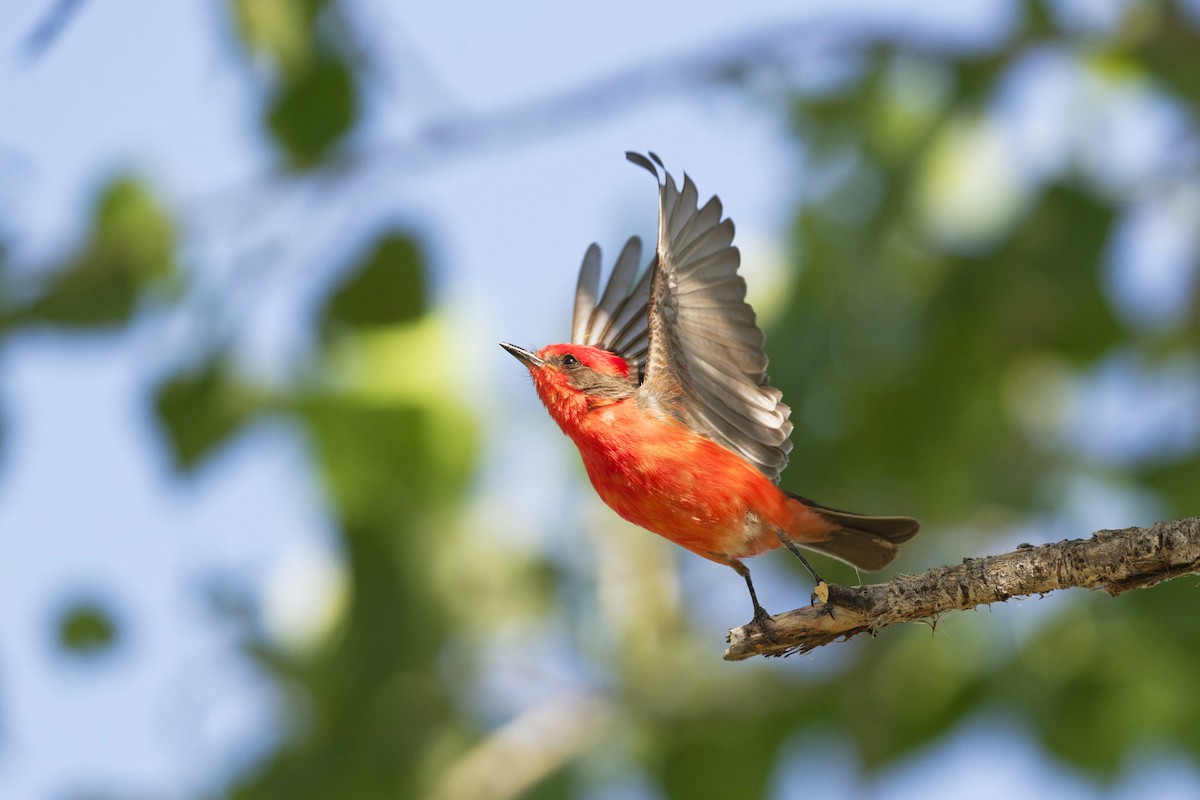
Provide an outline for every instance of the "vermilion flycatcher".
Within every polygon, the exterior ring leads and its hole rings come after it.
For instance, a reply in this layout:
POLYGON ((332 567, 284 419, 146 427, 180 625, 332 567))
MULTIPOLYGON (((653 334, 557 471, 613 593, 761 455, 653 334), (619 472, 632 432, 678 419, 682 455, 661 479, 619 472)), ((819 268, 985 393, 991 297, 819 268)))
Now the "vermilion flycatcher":
POLYGON ((641 251, 640 239, 632 237, 624 247, 603 292, 599 295, 600 249, 593 243, 584 257, 576 293, 571 344, 551 344, 535 353, 507 342, 500 345, 529 367, 538 395, 562 430, 578 447, 591 483, 604 501, 622 517, 711 560, 731 567, 745 579, 753 602, 755 622, 765 631, 770 617, 758 601, 749 572, 742 559, 785 545, 804 561, 797 545, 818 550, 865 570, 878 570, 892 561, 899 545, 917 534, 919 521, 908 517, 860 515, 827 507, 782 490, 776 484, 791 451, 789 411, 778 389, 769 385, 763 335, 745 298, 745 282, 737 273, 740 255, 733 245, 734 227, 715 196, 699 208, 696 185, 685 175, 681 190, 658 157, 627 153, 628 160, 652 172, 659 183, 660 210, 657 252, 647 272, 635 282, 641 251))

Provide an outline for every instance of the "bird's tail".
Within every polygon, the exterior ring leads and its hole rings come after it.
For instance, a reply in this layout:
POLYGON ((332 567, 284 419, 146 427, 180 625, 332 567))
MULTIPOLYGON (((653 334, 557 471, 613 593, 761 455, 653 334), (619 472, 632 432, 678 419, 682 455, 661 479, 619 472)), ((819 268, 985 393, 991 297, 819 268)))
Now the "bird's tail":
POLYGON ((833 524, 838 526, 838 530, 833 531, 825 542, 795 542, 801 546, 819 551, 867 571, 878 570, 890 563, 897 555, 899 545, 911 539, 919 531, 920 523, 915 518, 900 516, 869 516, 827 507, 789 492, 790 497, 802 503, 833 524))

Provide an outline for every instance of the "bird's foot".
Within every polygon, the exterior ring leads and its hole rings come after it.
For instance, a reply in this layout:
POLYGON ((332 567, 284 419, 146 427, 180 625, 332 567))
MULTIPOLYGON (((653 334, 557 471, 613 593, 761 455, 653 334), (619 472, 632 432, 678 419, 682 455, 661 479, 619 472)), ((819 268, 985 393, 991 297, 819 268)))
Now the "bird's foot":
POLYGON ((753 620, 749 623, 747 627, 757 628, 763 637, 773 643, 777 641, 773 633, 774 623, 773 618, 762 606, 756 606, 753 620))

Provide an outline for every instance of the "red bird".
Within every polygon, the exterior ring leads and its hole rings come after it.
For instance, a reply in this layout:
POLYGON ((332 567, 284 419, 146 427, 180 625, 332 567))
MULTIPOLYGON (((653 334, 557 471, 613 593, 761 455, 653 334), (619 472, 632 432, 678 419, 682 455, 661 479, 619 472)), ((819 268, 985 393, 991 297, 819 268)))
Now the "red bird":
POLYGON ((785 545, 807 564, 797 545, 823 552, 865 570, 878 570, 894 560, 899 545, 917 534, 919 521, 908 517, 867 516, 826 507, 780 489, 776 484, 791 451, 789 411, 778 389, 769 385, 763 335, 745 298, 745 282, 737 273, 740 255, 733 245, 734 227, 715 196, 699 208, 697 188, 686 174, 680 190, 657 155, 625 154, 630 161, 652 172, 659 183, 660 210, 657 252, 647 272, 635 282, 641 251, 640 239, 631 237, 620 254, 603 294, 599 295, 600 249, 593 243, 583 259, 575 300, 571 344, 551 344, 535 353, 508 343, 500 344, 529 368, 538 395, 562 430, 577 444, 591 483, 605 503, 622 517, 715 562, 730 566, 745 579, 753 602, 755 623, 765 631, 770 617, 758 601, 749 571, 741 559, 785 545))

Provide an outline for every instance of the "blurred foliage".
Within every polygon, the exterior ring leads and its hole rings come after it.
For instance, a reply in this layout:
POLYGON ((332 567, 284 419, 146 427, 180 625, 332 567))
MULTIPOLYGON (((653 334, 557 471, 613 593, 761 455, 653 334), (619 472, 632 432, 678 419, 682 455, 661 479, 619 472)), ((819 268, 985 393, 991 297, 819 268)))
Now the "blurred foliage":
MULTIPOLYGON (((988 506, 1011 508, 1018 513, 1057 502, 1044 489, 1047 474, 1072 465, 1074 456, 1052 432, 1054 408, 1023 378, 1035 373, 1085 371, 1117 352, 1140 349, 1156 361, 1173 351, 1195 356, 1200 325, 1195 303, 1181 336, 1165 347, 1159 335, 1119 323, 1104 278, 1112 231, 1123 205, 1139 197, 1113 198, 1096 177, 1077 169, 1010 201, 1002 231, 952 232, 962 238, 948 246, 938 222, 921 217, 921 193, 947 139, 958 137, 966 120, 974 123, 1025 52, 1072 44, 1045 34, 1046 16, 1033 13, 1028 38, 1011 43, 1003 59, 988 55, 938 65, 884 48, 873 54, 872 67, 848 90, 815 102, 800 97, 794 109, 797 132, 814 162, 850 163, 825 201, 803 205, 795 224, 800 278, 773 342, 794 343, 795 353, 773 360, 772 376, 789 397, 799 397, 804 459, 797 459, 784 480, 820 498, 863 488, 881 498, 880 507, 916 506, 927 518, 957 520, 988 506)), ((1195 512, 1200 461, 1194 452, 1174 464, 1145 463, 1139 475, 1182 515, 1195 512)), ((1126 18, 1145 53, 1159 53, 1160 33, 1177 53, 1184 37, 1196 48, 1196 27, 1164 7, 1135 3, 1126 18)), ((1123 29, 1114 32, 1114 48, 1128 48, 1123 29)), ((1002 185, 989 190, 996 195, 1023 190, 1002 185)), ((1084 67, 1109 63, 1089 55, 1084 67)))
POLYGON ((97 655, 107 650, 117 642, 117 627, 107 610, 93 602, 82 602, 72 606, 63 613, 58 623, 58 640, 61 648, 72 655, 83 657, 97 655))
POLYGON ((40 297, 23 312, 25 317, 58 325, 81 327, 117 325, 128 321, 144 292, 161 284, 175 272, 176 229, 168 213, 143 184, 132 178, 124 177, 112 181, 104 190, 96 203, 90 235, 78 253, 50 278, 40 297))
POLYGON ((322 3, 308 0, 235 0, 232 5, 238 31, 246 47, 251 53, 260 54, 269 59, 286 73, 295 74, 303 71, 311 61, 312 45, 312 30, 322 3))
MULTIPOLYGON (((188 474, 242 430, 267 418, 284 421, 303 439, 338 531, 351 598, 334 631, 312 649, 290 649, 248 623, 245 648, 277 682, 291 713, 280 746, 238 776, 228 795, 241 800, 406 797, 469 783, 473 763, 485 780, 528 773, 530 797, 578 797, 634 772, 668 798, 755 797, 767 792, 789 740, 808 733, 852 743, 864 768, 878 768, 944 737, 966 718, 993 711, 1026 722, 1050 753, 1099 775, 1111 775, 1137 749, 1166 742, 1200 760, 1200 701, 1191 686, 1200 670, 1200 615, 1190 613, 1195 586, 1181 581, 1119 598, 1078 596, 1021 638, 978 613, 940 622, 936 636, 915 625, 775 668, 720 663, 717 642, 697 639, 666 585, 670 567, 645 534, 607 527, 586 566, 569 566, 536 553, 496 552, 465 533, 472 524, 468 488, 479 459, 474 421, 454 400, 453 333, 428 297, 429 267, 420 235, 389 229, 332 257, 343 265, 310 316, 312 349, 302 370, 270 385, 259 385, 225 344, 163 377, 151 401, 176 469, 188 474), (515 629, 519 652, 553 632, 606 709, 590 721, 525 714, 498 724, 472 705, 473 687, 492 676, 496 638, 515 629)), ((855 68, 819 91, 788 92, 788 113, 810 180, 795 212, 793 288, 769 340, 773 379, 793 405, 797 446, 785 485, 826 503, 922 516, 927 531, 907 552, 973 555, 1020 524, 1062 512, 1062 476, 1104 473, 1113 485, 1149 492, 1177 515, 1196 514, 1200 461, 1194 447, 1123 466, 1089 464, 1064 434, 1064 390, 1119 353, 1199 359, 1200 302, 1170 331, 1123 321, 1105 276, 1115 228, 1135 202, 1166 179, 1128 188, 1104 183, 1075 151, 1057 171, 1022 182, 1010 168, 990 166, 1004 84, 1033 53, 1056 52, 1097 82, 1131 80, 1184 110, 1194 139, 1200 101, 1200 38, 1193 20, 1172 4, 1134 3, 1112 29, 1079 29, 1060 4, 1027 3, 1020 23, 996 46, 945 53, 906 41, 854 45, 855 68)), ((298 170, 326 167, 361 118, 354 32, 331 0, 232 0, 231 17, 250 64, 265 75, 260 117, 283 162, 298 170)), ((85 243, 32 290, 6 292, 4 322, 85 329, 131 323, 149 299, 181 303, 199 289, 188 283, 175 299, 161 292, 180 272, 176 225, 144 184, 122 177, 101 193, 85 243)), ((61 620, 58 639, 74 651, 103 648, 117 633, 102 610, 81 605, 61 620)), ((1183 158, 1169 181, 1195 186, 1194 168, 1183 158)))
POLYGON ((313 60, 301 74, 287 80, 273 103, 268 115, 268 124, 271 132, 283 147, 290 161, 299 167, 316 165, 328 149, 350 130, 357 113, 354 78, 348 66, 337 57, 323 56, 313 60))
POLYGON ((424 281, 419 249, 413 239, 394 230, 384 235, 373 245, 370 254, 349 275, 330 297, 322 317, 322 327, 326 330, 342 326, 369 327, 398 324, 417 317, 424 309, 424 281))
MULTIPOLYGON (((803 214, 798 226, 806 261, 781 329, 782 338, 797 343, 796 357, 785 359, 773 376, 780 385, 801 387, 815 375, 825 376, 818 390, 791 392, 805 403, 805 453, 785 479, 818 497, 853 491, 857 485, 886 494, 886 506, 912 505, 933 518, 959 519, 984 503, 1031 509, 1042 499, 1037 490, 1057 453, 1024 436, 1019 421, 1005 406, 1004 385, 1025 361, 1051 353, 1068 364, 1095 362, 1124 338, 1101 291, 1098 272, 1112 214, 1078 189, 1052 188, 1016 236, 985 256, 969 258, 911 248, 896 252, 865 252, 878 243, 894 241, 906 233, 875 228, 865 237, 828 224, 817 208, 803 214), (854 452, 860 459, 837 458, 837 452, 854 452)), ((902 186, 885 179, 887 191, 903 191, 902 186)))
POLYGON ((350 388, 344 392, 320 393, 298 399, 297 418, 312 440, 315 461, 323 467, 332 501, 342 522, 353 594, 351 609, 335 642, 313 656, 289 659, 262 643, 262 655, 283 680, 302 686, 313 704, 310 723, 282 752, 230 796, 242 798, 271 797, 307 798, 413 796, 426 777, 421 770, 440 739, 462 733, 449 693, 437 676, 436 664, 450 632, 427 565, 436 542, 430 535, 449 520, 462 495, 473 448, 469 422, 453 406, 434 407, 399 397, 387 403, 359 396, 350 388), (440 429, 439 415, 458 429, 458 464, 441 470, 428 431, 440 429))
POLYGON ((260 403, 251 389, 241 385, 229 364, 214 359, 192 371, 174 375, 160 386, 156 398, 157 414, 172 452, 176 467, 183 471, 191 470, 207 455, 238 431, 257 409, 260 403))
POLYGON ((339 4, 325 0, 233 0, 233 14, 237 29, 249 53, 265 60, 269 66, 271 89, 265 109, 265 123, 289 163, 298 168, 314 167, 353 127, 359 114, 357 81, 343 40, 334 34, 341 26, 339 4))
MULTIPOLYGON (((823 195, 801 204, 795 223, 797 274, 789 306, 770 339, 773 379, 796 404, 798 450, 784 483, 838 506, 844 497, 874 497, 870 510, 919 509, 928 529, 943 523, 984 538, 1037 514, 1050 515, 1062 507, 1052 488, 1063 474, 1095 472, 1064 435, 1065 385, 1116 355, 1138 351, 1154 364, 1176 355, 1199 358, 1200 304, 1170 333, 1120 320, 1106 275, 1115 226, 1129 206, 1153 191, 1169 191, 1159 175, 1118 194, 1080 158, 1029 186, 1000 175, 982 191, 995 202, 970 215, 954 196, 954 180, 973 171, 987 173, 987 136, 1004 83, 1030 53, 1057 48, 1099 83, 1144 78, 1149 91, 1161 92, 1200 70, 1197 26, 1167 4, 1130 4, 1124 27, 1083 43, 1061 33, 1052 14, 1034 13, 1003 52, 936 61, 900 48, 877 48, 859 78, 828 97, 798 97, 791 113, 809 164, 838 166, 823 195), (1123 71, 1113 74, 1107 53, 1120 54, 1123 71), (1169 60, 1173 76, 1155 70, 1169 60)), ((1051 753, 1110 778, 1137 748, 1166 740, 1200 757, 1200 743, 1187 723, 1198 710, 1184 684, 1200 667, 1189 626, 1169 610, 1194 603, 1195 586, 1180 582, 1141 592, 1128 602, 1084 597, 1021 644, 994 641, 996 633, 962 630, 977 620, 955 622, 955 648, 969 648, 974 637, 987 656, 953 652, 936 638, 890 634, 830 685, 842 720, 868 766, 882 764, 940 737, 967 715, 989 708, 1027 718, 1051 753)), ((1164 466, 1160 456, 1130 466, 1123 480, 1153 488, 1174 517, 1199 512, 1200 456, 1192 447, 1164 466)), ((1186 105, 1194 122, 1197 98, 1190 91, 1159 98, 1186 105)), ((1197 176, 1181 161, 1172 180, 1195 187, 1197 176)), ((956 539, 953 554, 976 554, 977 543, 956 539)))

